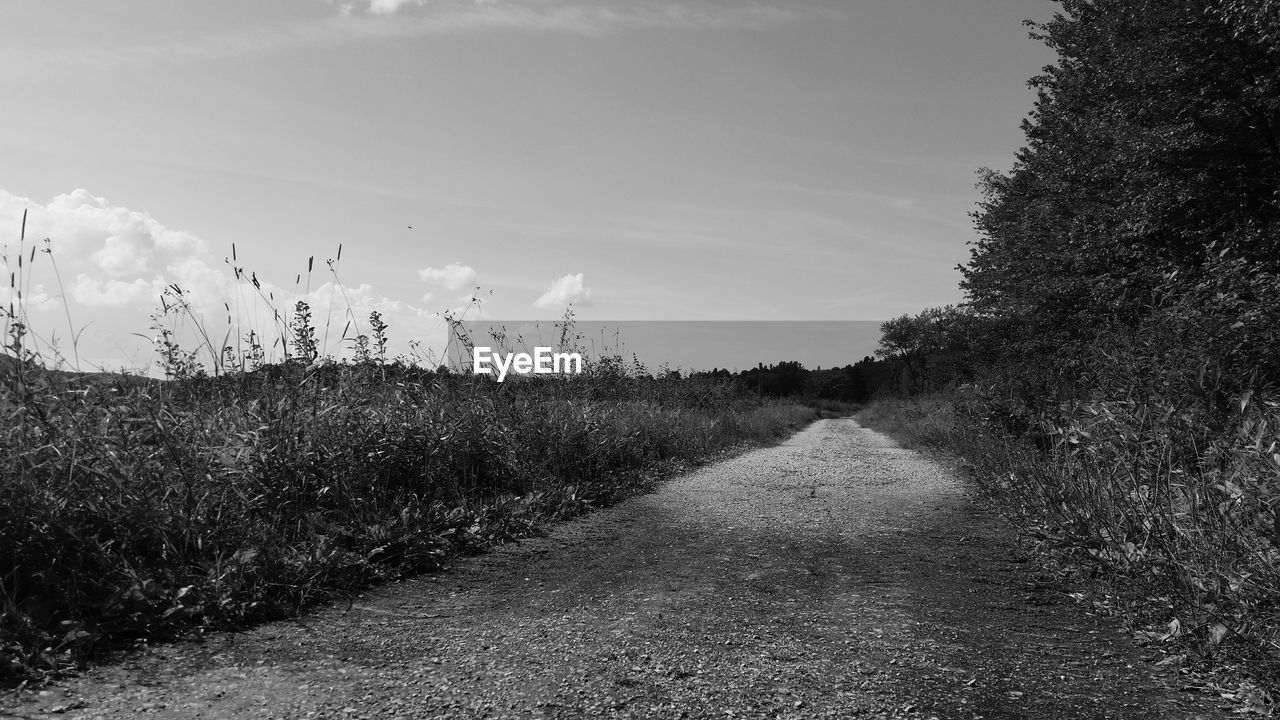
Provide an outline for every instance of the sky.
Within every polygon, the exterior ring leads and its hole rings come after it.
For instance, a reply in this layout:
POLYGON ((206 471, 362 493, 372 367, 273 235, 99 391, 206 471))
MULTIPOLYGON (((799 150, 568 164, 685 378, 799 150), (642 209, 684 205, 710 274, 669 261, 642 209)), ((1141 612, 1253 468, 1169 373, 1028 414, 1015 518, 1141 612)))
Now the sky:
POLYGON ((477 319, 554 320, 569 307, 582 320, 880 320, 962 300, 956 265, 967 260, 979 167, 1008 168, 1035 96, 1025 81, 1054 59, 1021 22, 1047 19, 1056 7, 1047 0, 488 0, 16 0, 0 8, 0 238, 5 272, 25 291, 20 313, 42 353, 82 367, 141 368, 153 364, 157 327, 171 327, 187 347, 237 345, 251 328, 270 346, 300 299, 309 301, 325 350, 340 355, 376 309, 387 323, 393 353, 425 353, 445 337, 442 312, 477 319))

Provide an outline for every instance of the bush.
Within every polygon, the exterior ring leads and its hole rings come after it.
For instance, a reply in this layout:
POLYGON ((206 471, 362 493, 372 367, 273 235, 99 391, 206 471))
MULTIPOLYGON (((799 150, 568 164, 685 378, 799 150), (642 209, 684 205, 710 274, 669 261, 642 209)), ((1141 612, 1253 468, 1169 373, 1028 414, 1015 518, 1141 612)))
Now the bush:
POLYGON ((1280 396, 1244 392, 1232 399, 1232 411, 1224 421, 1212 404, 1152 392, 1065 401, 1019 436, 1009 433, 1001 408, 1007 402, 997 388, 973 386, 947 394, 879 401, 858 416, 866 422, 914 443, 944 448, 963 458, 989 499, 1012 512, 1032 533, 1053 547, 1084 556, 1151 612, 1166 613, 1159 622, 1172 623, 1191 658, 1206 659, 1224 652, 1249 661, 1256 676, 1274 688, 1280 659, 1280 484, 1280 396))

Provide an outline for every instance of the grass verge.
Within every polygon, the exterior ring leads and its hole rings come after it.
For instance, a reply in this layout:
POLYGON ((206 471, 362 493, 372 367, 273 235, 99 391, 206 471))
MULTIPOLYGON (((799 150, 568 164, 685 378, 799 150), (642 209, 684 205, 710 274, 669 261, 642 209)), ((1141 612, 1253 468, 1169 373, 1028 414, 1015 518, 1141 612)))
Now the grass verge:
POLYGON ((1019 436, 1009 435, 989 400, 971 390, 877 401, 859 413, 858 420, 911 446, 936 448, 961 459, 985 495, 1019 525, 1025 536, 1062 569, 1100 582, 1094 604, 1125 617, 1139 640, 1163 655, 1162 663, 1178 666, 1188 684, 1199 684, 1261 711, 1271 707, 1280 684, 1280 527, 1274 502, 1280 463, 1272 440, 1280 426, 1280 402, 1275 398, 1244 398, 1227 429, 1213 427, 1188 407, 1175 408, 1131 401, 1066 403, 1019 436))

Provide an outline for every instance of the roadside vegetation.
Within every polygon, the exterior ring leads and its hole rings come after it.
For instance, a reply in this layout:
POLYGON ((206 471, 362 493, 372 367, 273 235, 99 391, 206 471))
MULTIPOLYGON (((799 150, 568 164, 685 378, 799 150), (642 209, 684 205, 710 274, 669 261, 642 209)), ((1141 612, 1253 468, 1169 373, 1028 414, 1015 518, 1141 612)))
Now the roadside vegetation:
POLYGON ((643 490, 665 474, 746 446, 773 442, 817 417, 818 410, 788 401, 766 399, 722 378, 652 377, 642 365, 613 356, 590 358, 581 376, 509 378, 505 383, 385 356, 388 329, 375 312, 343 361, 322 355, 308 306, 300 302, 276 324, 285 360, 269 363, 256 331, 217 354, 203 329, 193 350, 180 345, 168 319, 190 314, 178 288, 170 288, 154 328, 162 378, 59 370, 60 355, 37 351, 19 299, 7 312, 5 350, 0 356, 0 680, 21 681, 79 663, 131 641, 151 641, 286 616, 319 601, 347 597, 371 585, 440 567, 451 555, 539 532, 548 524, 643 490))
POLYGON ((1139 635, 1185 669, 1210 664, 1249 676, 1261 687, 1232 693, 1264 706, 1280 684, 1280 18, 1273 3, 1254 0, 1148 2, 1061 0, 1062 12, 1032 32, 1058 53, 1058 62, 1030 82, 1040 98, 1024 126, 1027 140, 1008 173, 983 171, 984 199, 974 217, 980 236, 962 270, 967 303, 901 317, 884 324, 875 389, 882 400, 863 414, 864 420, 918 443, 942 446, 962 455, 992 498, 1018 517, 1042 543, 1087 561, 1148 623, 1139 635))

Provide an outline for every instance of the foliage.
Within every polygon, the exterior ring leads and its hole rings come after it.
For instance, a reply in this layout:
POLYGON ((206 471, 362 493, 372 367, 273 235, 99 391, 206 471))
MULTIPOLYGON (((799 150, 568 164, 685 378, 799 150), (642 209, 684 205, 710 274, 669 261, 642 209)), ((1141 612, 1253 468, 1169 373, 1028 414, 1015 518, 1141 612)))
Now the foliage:
POLYGON ((928 309, 915 316, 903 315, 882 324, 880 346, 875 353, 882 358, 893 360, 902 370, 897 389, 906 393, 926 392, 971 379, 977 369, 986 361, 992 347, 998 344, 995 336, 1001 325, 993 319, 980 316, 968 308, 947 306, 928 309))
MULTIPOLYGON (((512 377, 504 383, 387 357, 388 326, 376 311, 368 318, 369 335, 342 336, 353 345, 354 362, 327 356, 307 302, 297 302, 287 318, 270 306, 283 361, 269 363, 262 333, 248 329, 239 348, 213 340, 177 285, 168 287, 151 327, 163 380, 130 375, 65 371, 60 353, 50 363, 36 350, 20 292, 4 314, 6 341, 0 356, 0 680, 30 677, 82 662, 124 641, 157 639, 288 615, 314 602, 347 595, 375 583, 439 567, 451 554, 542 531, 546 524, 642 490, 668 471, 710 459, 739 446, 771 442, 817 417, 814 408, 759 396, 721 377, 650 376, 638 363, 598 357, 580 377, 512 377), (177 339, 182 324, 197 338, 197 349, 185 349, 177 339)), ((252 273, 234 269, 267 302, 275 300, 252 273)))
POLYGON ((1075 345, 1095 341, 1099 330, 1133 321, 1212 273, 1206 263, 1222 256, 1256 264, 1269 273, 1280 267, 1280 47, 1263 41, 1254 27, 1232 21, 1263 5, 1241 1, 1220 12, 1205 12, 1205 3, 1188 1, 1065 0, 1062 12, 1035 33, 1059 54, 1059 62, 1031 81, 1040 98, 1024 127, 1028 141, 1008 175, 986 172, 982 184, 986 197, 975 216, 982 238, 975 245, 962 282, 976 311, 1014 319, 1034 327, 1030 344, 1012 349, 1024 357, 1061 357, 1075 345))
POLYGON ((883 326, 882 362, 900 370, 883 388, 917 396, 884 404, 867 418, 952 449, 968 459, 991 496, 1056 545, 1086 554, 1125 587, 1140 588, 1180 628, 1191 660, 1224 654, 1245 659, 1272 688, 1280 666, 1280 519, 1280 394, 1280 54, 1280 6, 1272 0, 1060 0, 1062 12, 1032 30, 1059 58, 1030 82, 1039 99, 1023 127, 1027 140, 1008 173, 982 171, 975 223, 980 235, 962 272, 967 304, 894 319, 883 326))
MULTIPOLYGON (((193 628, 220 627, 293 613, 301 607, 372 583, 439 566, 448 553, 532 532, 543 524, 642 489, 661 468, 706 459, 737 444, 767 442, 815 417, 813 410, 754 398, 715 380, 611 378, 607 397, 598 397, 602 381, 588 377, 554 380, 527 378, 502 384, 400 365, 289 362, 252 371, 170 381, 57 374, 34 365, 12 365, 0 384, 0 488, 0 675, 44 671, 87 658, 108 644, 126 638, 161 638, 193 628)), ((304 340, 296 357, 308 355, 304 340)))
POLYGON ((1280 476, 1280 395, 1232 397, 1233 430, 1212 432, 1201 407, 1190 405, 1176 393, 1154 391, 1138 398, 1065 403, 1055 416, 1043 418, 1038 427, 1047 444, 1011 435, 991 410, 1000 404, 1001 387, 987 385, 962 392, 877 401, 858 417, 913 444, 940 447, 962 458, 987 496, 1009 511, 1042 547, 1079 558, 1108 577, 1150 625, 1176 627, 1178 632, 1159 635, 1169 657, 1187 667, 1234 659, 1247 662, 1259 682, 1273 691, 1280 667, 1280 525, 1277 480, 1280 476))

